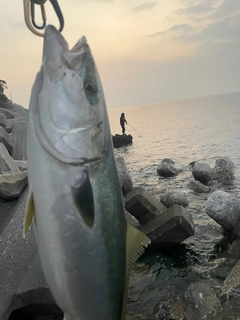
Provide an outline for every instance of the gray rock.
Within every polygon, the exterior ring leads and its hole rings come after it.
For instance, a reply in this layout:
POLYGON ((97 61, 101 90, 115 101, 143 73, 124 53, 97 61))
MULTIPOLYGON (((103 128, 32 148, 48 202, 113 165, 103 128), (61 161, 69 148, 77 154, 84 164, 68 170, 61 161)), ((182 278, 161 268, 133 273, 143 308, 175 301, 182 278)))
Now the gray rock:
POLYGON ((13 149, 12 154, 13 159, 16 160, 26 160, 27 158, 27 122, 25 121, 21 121, 13 123, 12 128, 11 140, 13 149))
POLYGON ((125 161, 123 157, 119 155, 118 154, 115 158, 117 167, 118 174, 120 182, 120 185, 122 189, 123 194, 126 194, 130 192, 133 188, 133 183, 128 171, 125 161))
MULTIPOLYGON (((11 212, 8 213, 7 217, 7 224, 2 219, 2 214, 0 217, 1 221, 0 226, 5 228, 1 231, 0 238, 0 254, 1 258, 0 269, 0 320, 8 320, 10 315, 16 309, 26 307, 30 313, 31 309, 34 315, 40 315, 40 311, 37 306, 47 309, 50 316, 50 310, 54 310, 54 301, 44 279, 40 264, 33 228, 29 231, 26 239, 23 239, 22 233, 22 229, 24 218, 26 205, 28 197, 28 189, 26 189, 15 205, 11 212)), ((26 319, 22 313, 22 316, 16 317, 19 319, 26 319)))
POLYGON ((126 320, 147 320, 145 316, 136 314, 127 314, 126 316, 126 320))
POLYGON ((13 160, 20 170, 23 171, 27 170, 27 161, 25 160, 13 160))
POLYGON ((220 301, 221 287, 219 283, 215 280, 211 279, 205 279, 198 282, 195 282, 191 284, 186 293, 186 296, 188 300, 192 302, 193 306, 194 304, 196 309, 197 308, 200 315, 201 316, 205 316, 217 308, 221 305, 220 301))
POLYGON ((163 246, 169 246, 174 245, 188 238, 194 234, 195 228, 192 218, 191 214, 186 211, 182 206, 176 205, 170 208, 169 210, 162 213, 158 216, 149 222, 149 223, 142 227, 142 231, 151 239, 152 245, 163 246))
POLYGON ((240 202, 234 197, 230 194, 223 191, 219 190, 212 193, 208 198, 206 204, 206 213, 226 230, 230 233, 233 238, 237 238, 240 237, 240 202))
POLYGON ((0 143, 0 173, 11 173, 9 172, 15 173, 19 173, 20 171, 19 167, 18 167, 14 161, 11 156, 10 156, 8 151, 3 143, 0 143))
POLYGON ((232 161, 230 159, 226 158, 222 158, 216 160, 215 166, 213 170, 213 177, 215 180, 222 181, 230 181, 234 179, 234 165, 232 161))
POLYGON ((175 164, 175 163, 172 159, 168 158, 164 158, 162 161, 162 163, 164 163, 175 164))
POLYGON ((231 271, 230 273, 225 280, 222 286, 222 295, 227 295, 228 297, 231 295, 237 294, 240 298, 240 261, 238 261, 231 271))
POLYGON ((204 317, 203 318, 203 319, 208 320, 237 320, 239 319, 238 315, 240 314, 240 307, 239 300, 239 296, 236 295, 232 297, 219 308, 218 308, 211 313, 204 317))
POLYGON ((28 114, 28 109, 27 109, 20 105, 15 103, 13 103, 11 107, 10 107, 12 111, 22 114, 27 116, 28 114))
POLYGON ((142 225, 154 218, 158 215, 167 210, 161 203, 161 202, 156 199, 152 194, 145 189, 141 187, 135 187, 131 192, 126 195, 125 204, 125 206, 126 210, 130 212, 139 222, 142 225))
POLYGON ((3 108, 0 107, 0 113, 4 114, 6 117, 6 119, 10 119, 15 118, 16 113, 7 109, 3 108))
POLYGON ((203 183, 205 183, 211 180, 212 178, 212 170, 209 164, 204 162, 196 162, 193 167, 192 172, 193 175, 195 179, 203 183))
POLYGON ((228 246, 227 251, 230 255, 234 255, 238 257, 240 257, 240 238, 239 238, 235 240, 228 246))
POLYGON ((12 132, 12 127, 13 123, 21 121, 26 121, 27 123, 27 117, 21 116, 23 117, 8 119, 6 121, 6 126, 5 128, 8 133, 12 132))
POLYGON ((9 141, 9 137, 7 131, 2 127, 0 127, 0 142, 4 144, 11 156, 12 154, 12 152, 13 148, 11 142, 9 141))
POLYGON ((4 128, 6 127, 6 116, 4 114, 0 113, 0 126, 4 128))
POLYGON ((165 193, 160 197, 160 200, 165 207, 168 208, 169 208, 175 205, 180 205, 184 207, 188 206, 189 204, 189 202, 186 196, 183 194, 179 192, 171 192, 169 191, 165 193))
POLYGON ((192 190, 196 193, 206 193, 210 191, 210 188, 206 186, 199 181, 195 180, 196 181, 190 181, 188 185, 188 188, 192 190))
POLYGON ((164 162, 159 165, 158 164, 157 171, 158 175, 159 175, 166 178, 166 177, 170 177, 178 175, 178 170, 171 165, 171 164, 164 162))
POLYGON ((126 210, 125 211, 125 217, 128 223, 129 223, 136 228, 141 228, 141 226, 137 219, 126 210))
POLYGON ((163 297, 155 307, 153 312, 149 320, 188 320, 189 318, 187 314, 187 309, 186 307, 180 299, 180 298, 174 295, 175 296, 169 296, 163 297))
POLYGON ((3 199, 7 200, 11 200, 19 198, 19 197, 26 187, 28 183, 27 174, 27 170, 23 172, 12 174, 4 174, 0 175, 0 197, 3 199))

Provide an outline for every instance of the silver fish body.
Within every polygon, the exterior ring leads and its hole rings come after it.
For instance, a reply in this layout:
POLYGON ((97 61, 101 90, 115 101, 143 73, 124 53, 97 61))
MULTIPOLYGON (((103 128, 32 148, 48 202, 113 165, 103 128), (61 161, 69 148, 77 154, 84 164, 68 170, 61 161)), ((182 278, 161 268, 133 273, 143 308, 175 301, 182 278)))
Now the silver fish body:
POLYGON ((25 233, 31 221, 29 211, 34 213, 36 236, 40 259, 46 280, 57 303, 64 313, 65 320, 125 320, 124 306, 126 302, 126 281, 129 262, 126 256, 136 256, 148 242, 137 230, 141 244, 136 243, 132 235, 128 238, 128 227, 125 219, 122 198, 114 156, 103 90, 92 54, 84 36, 70 51, 62 35, 52 25, 46 28, 42 66, 33 86, 29 110, 28 133, 27 141, 28 175, 31 193, 25 221, 25 233), (132 251, 127 249, 126 242, 132 243, 132 251))
POLYGON ((78 51, 84 51, 74 58, 80 67, 71 66, 71 62, 66 62, 67 54, 72 58, 62 36, 50 25, 46 32, 43 63, 33 88, 29 111, 28 138, 28 164, 29 184, 34 198, 36 236, 41 263, 48 284, 58 304, 65 313, 65 318, 70 320, 111 319, 120 319, 121 315, 125 283, 126 265, 126 228, 121 195, 111 142, 111 138, 103 92, 94 61, 85 39, 80 40, 78 51), (86 81, 98 87, 96 93, 85 93, 86 81))

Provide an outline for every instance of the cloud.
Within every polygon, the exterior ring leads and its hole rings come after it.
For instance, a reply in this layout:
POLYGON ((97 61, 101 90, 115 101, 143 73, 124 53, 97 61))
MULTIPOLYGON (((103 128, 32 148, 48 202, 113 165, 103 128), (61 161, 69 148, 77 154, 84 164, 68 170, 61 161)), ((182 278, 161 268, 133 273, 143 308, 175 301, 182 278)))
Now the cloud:
POLYGON ((237 13, 238 12, 240 12, 240 1, 238 0, 227 0, 223 1, 222 5, 218 7, 215 11, 210 17, 214 19, 219 19, 227 17, 237 13))
POLYGON ((144 3, 144 4, 137 6, 134 7, 129 10, 133 13, 138 13, 140 12, 154 9, 156 7, 157 3, 158 2, 154 1, 152 2, 144 3))
POLYGON ((214 11, 214 8, 212 4, 212 1, 207 1, 209 2, 202 2, 202 3, 191 6, 185 7, 187 8, 182 8, 175 11, 176 14, 185 15, 192 17, 208 14, 214 11))
POLYGON ((185 32, 190 32, 195 29, 190 25, 188 24, 179 24, 181 25, 177 25, 173 26, 167 30, 162 32, 158 32, 153 34, 148 35, 150 36, 154 36, 163 35, 174 33, 185 32))
POLYGON ((227 18, 220 21, 214 22, 208 25, 207 27, 203 28, 201 32, 197 34, 193 34, 189 35, 183 34, 174 38, 174 40, 175 40, 186 43, 193 42, 217 41, 223 42, 230 41, 234 40, 239 38, 240 28, 240 19, 238 19, 238 23, 236 24, 232 24, 232 19, 228 18, 227 18))

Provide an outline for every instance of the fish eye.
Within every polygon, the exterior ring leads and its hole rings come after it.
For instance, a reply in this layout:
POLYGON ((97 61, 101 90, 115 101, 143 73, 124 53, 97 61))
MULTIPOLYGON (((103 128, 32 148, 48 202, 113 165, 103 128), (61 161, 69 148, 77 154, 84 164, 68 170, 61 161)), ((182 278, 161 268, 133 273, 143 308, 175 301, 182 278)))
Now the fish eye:
POLYGON ((84 85, 84 90, 85 88, 86 93, 91 94, 92 94, 96 93, 98 89, 96 83, 92 81, 86 81, 84 85))

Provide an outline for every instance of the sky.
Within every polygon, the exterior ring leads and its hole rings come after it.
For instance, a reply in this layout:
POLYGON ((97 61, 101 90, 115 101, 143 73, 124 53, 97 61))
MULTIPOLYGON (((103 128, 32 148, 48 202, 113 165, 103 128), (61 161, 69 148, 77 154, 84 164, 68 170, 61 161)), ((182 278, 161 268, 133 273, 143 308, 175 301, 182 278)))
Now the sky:
MULTIPOLYGON (((65 19, 65 26, 62 33, 71 48, 82 35, 86 36, 96 62, 101 77, 108 108, 147 104, 231 92, 240 91, 240 0, 159 0, 155 1, 137 0, 58 0, 65 19)), ((5 95, 12 97, 13 101, 28 108, 31 90, 36 74, 40 68, 42 56, 43 39, 34 35, 25 25, 22 0, 0 0, 0 78, 6 81, 8 85, 5 95)), ((58 26, 58 22, 50 2, 46 1, 47 23, 58 26)), ((37 22, 41 20, 37 13, 37 22)))

